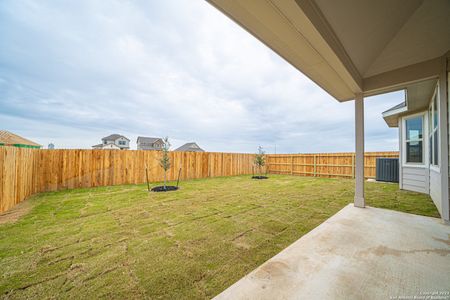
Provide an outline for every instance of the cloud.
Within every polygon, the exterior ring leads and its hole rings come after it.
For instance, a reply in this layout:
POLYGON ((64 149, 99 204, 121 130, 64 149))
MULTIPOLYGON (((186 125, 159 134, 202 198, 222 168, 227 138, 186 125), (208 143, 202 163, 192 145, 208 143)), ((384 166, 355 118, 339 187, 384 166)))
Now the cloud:
MULTIPOLYGON (((101 1, 52 2, 40 1, 10 1, 0 2, 0 122, 3 128, 22 134, 45 145, 52 141, 59 148, 88 148, 110 133, 121 133, 135 140, 138 135, 171 137, 175 147, 186 141, 196 141, 205 149, 212 151, 255 152, 258 145, 263 145, 271 153, 276 145, 279 152, 315 152, 352 151, 354 147, 353 104, 338 102, 248 33, 204 1, 101 1)), ((385 125, 379 113, 403 100, 399 93, 368 100, 366 106, 367 150, 389 150, 397 148, 397 132, 385 125)))

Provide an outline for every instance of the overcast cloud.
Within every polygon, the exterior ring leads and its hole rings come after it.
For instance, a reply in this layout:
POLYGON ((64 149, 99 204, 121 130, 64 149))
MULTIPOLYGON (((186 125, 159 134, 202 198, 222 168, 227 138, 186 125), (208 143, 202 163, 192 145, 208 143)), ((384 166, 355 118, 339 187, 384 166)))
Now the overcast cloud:
MULTIPOLYGON (((277 152, 330 152, 354 150, 354 103, 339 103, 306 77, 241 28, 204 1, 177 0, 169 1, 0 1, 0 129, 6 129, 45 145, 52 142, 59 148, 87 148, 100 142, 101 137, 117 132, 131 138, 134 149, 137 136, 169 136, 174 146, 193 140, 208 151, 254 152, 258 145, 263 145, 268 152, 273 152, 276 144, 277 152)), ((403 92, 369 98, 366 103, 366 150, 397 150, 397 130, 388 128, 381 117, 381 112, 403 100, 403 92)))

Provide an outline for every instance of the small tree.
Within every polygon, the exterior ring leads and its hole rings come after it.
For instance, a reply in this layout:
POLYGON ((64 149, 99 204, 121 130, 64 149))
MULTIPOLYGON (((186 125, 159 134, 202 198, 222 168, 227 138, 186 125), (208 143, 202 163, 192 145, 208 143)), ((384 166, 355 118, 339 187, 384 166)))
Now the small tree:
POLYGON ((261 146, 258 147, 258 152, 255 156, 254 164, 258 167, 260 175, 262 174, 262 168, 265 164, 265 152, 261 146))
POLYGON ((166 190, 166 176, 167 170, 169 170, 171 165, 170 160, 169 153, 169 149, 171 145, 169 142, 168 136, 163 139, 162 152, 162 156, 160 160, 159 161, 160 166, 163 168, 164 172, 164 190, 166 190))

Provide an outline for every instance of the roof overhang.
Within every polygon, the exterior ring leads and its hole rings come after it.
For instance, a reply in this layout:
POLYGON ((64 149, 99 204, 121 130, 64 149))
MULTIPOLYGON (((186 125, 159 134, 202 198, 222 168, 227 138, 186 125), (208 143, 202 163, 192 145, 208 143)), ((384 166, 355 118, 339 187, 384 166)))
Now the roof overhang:
POLYGON ((405 102, 402 103, 386 111, 382 114, 385 121, 389 127, 398 127, 398 122, 400 117, 411 114, 427 110, 432 97, 433 97, 435 89, 437 83, 437 79, 430 79, 432 80, 423 81, 415 84, 411 84, 406 88, 405 93, 405 102))
POLYGON ((441 59, 450 49, 450 0, 347 0, 343 1, 327 0, 287 0, 283 1, 269 0, 254 1, 234 0, 206 0, 252 34, 320 86, 339 101, 351 100, 359 93, 369 96, 406 88, 418 82, 438 77, 441 70, 441 59))

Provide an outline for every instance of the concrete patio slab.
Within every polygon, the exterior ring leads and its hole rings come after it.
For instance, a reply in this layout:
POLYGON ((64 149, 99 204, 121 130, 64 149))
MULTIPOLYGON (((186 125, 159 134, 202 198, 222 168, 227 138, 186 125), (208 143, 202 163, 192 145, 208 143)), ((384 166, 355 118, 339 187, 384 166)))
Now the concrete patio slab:
POLYGON ((420 216, 388 210, 369 207, 360 209, 350 204, 336 214, 217 296, 216 299, 401 299, 411 299, 415 296, 431 299, 450 299, 450 227, 440 219, 420 216))

